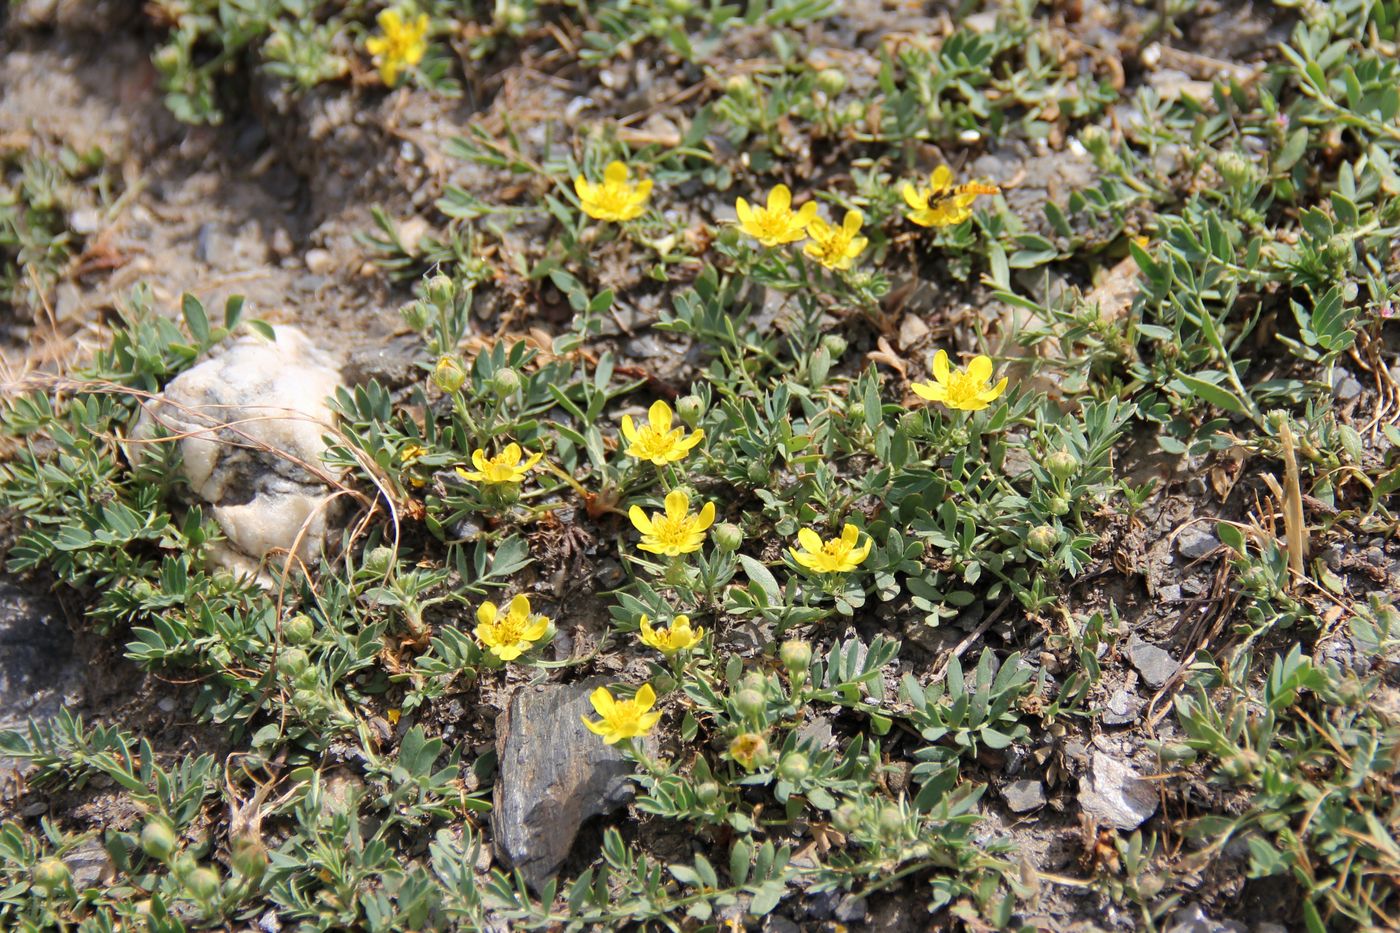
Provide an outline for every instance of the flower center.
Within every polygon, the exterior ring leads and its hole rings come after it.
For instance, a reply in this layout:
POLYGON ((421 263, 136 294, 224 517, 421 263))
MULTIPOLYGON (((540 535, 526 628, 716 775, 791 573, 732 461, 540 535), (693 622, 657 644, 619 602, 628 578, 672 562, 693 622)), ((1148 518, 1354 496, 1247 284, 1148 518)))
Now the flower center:
POLYGON ((688 516, 676 519, 664 515, 653 521, 653 527, 654 537, 663 544, 680 544, 684 542, 689 532, 690 522, 688 516))
POLYGON ((946 393, 948 404, 953 405, 976 402, 983 387, 976 379, 966 373, 955 372, 950 374, 946 387, 946 393))
POLYGON ((679 430, 674 429, 667 433, 662 433, 649 426, 639 428, 636 446, 646 457, 652 457, 669 453, 676 441, 679 430))
POLYGON ((607 211, 624 211, 628 205, 630 192, 626 185, 604 182, 597 190, 596 199, 599 206, 607 211))

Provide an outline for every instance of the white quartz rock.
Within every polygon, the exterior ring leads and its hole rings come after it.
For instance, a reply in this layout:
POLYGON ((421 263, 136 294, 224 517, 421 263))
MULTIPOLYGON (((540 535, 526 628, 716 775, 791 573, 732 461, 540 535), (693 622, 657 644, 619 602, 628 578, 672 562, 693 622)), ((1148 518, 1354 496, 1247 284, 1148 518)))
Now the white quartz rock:
POLYGON ((257 335, 240 338, 218 354, 174 378, 159 398, 147 405, 136 428, 136 437, 152 437, 158 424, 180 440, 183 476, 195 496, 206 504, 231 545, 216 552, 218 561, 233 570, 253 571, 266 557, 279 564, 296 543, 301 560, 315 560, 333 523, 331 485, 338 477, 320 460, 327 447, 322 437, 335 421, 327 400, 342 383, 334 362, 295 327, 278 326, 274 342, 257 335))

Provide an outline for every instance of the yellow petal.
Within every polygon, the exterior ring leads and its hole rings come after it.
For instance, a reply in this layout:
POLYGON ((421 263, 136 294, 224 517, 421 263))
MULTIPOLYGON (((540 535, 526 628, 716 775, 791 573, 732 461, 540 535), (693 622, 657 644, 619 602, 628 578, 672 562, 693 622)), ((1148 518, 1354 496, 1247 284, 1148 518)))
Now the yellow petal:
POLYGON ((823 547, 823 543, 819 535, 812 528, 801 528, 798 533, 798 540, 802 548, 809 552, 816 553, 821 551, 823 547))
POLYGON ((637 443, 638 436, 634 421, 631 415, 623 415, 621 423, 621 433, 628 442, 633 444, 637 443))
POLYGON ((536 452, 529 457, 524 463, 519 466, 519 471, 523 473, 532 469, 542 458, 542 452, 536 452))
POLYGON ((736 214, 741 224, 746 226, 752 223, 752 209, 747 201, 742 197, 738 197, 735 204, 736 214))
POLYGON ((858 210, 848 210, 843 221, 843 228, 846 233, 853 236, 858 232, 863 224, 863 215, 858 210))
POLYGON ((527 641, 532 642, 537 641, 545 635, 548 630, 549 624, 549 620, 543 616, 537 616, 533 622, 522 631, 522 638, 527 641))
POLYGON ((979 398, 989 403, 1002 395, 1006 389, 1008 384, 1008 377, 1003 377, 994 387, 979 394, 979 398))
POLYGON ((509 605, 508 616, 514 619, 519 619, 528 618, 530 611, 530 605, 528 597, 524 594, 519 594, 514 597, 509 605))
POLYGON ((935 383, 916 383, 911 384, 910 388, 917 396, 929 401, 942 402, 946 401, 946 387, 935 383))
POLYGON ((626 183, 629 174, 627 166, 621 161, 614 160, 605 167, 604 176, 605 182, 615 185, 621 185, 626 183))
POLYGON ((932 368, 933 374, 936 381, 941 384, 948 383, 950 376, 950 367, 948 355, 945 350, 939 349, 935 355, 932 368))
POLYGON ((901 193, 907 205, 911 208, 917 211, 928 210, 928 196, 917 189, 911 184, 906 182, 901 189, 901 193))
POLYGON ((680 490, 674 490, 665 497, 664 503, 666 516, 676 522, 685 517, 689 510, 689 499, 686 493, 680 490))
POLYGON ((950 186, 952 179, 952 173, 950 168, 945 165, 941 165, 932 172, 930 176, 930 183, 934 193, 941 193, 950 186))
POLYGON ((590 695, 590 702, 597 713, 606 720, 615 714, 616 708, 616 702, 607 688, 599 686, 590 695))
POLYGON ((818 207, 816 201, 807 201, 796 213, 796 220, 805 228, 815 217, 818 207))
POLYGON ((384 9, 376 16, 376 22, 386 34, 391 34, 398 31, 402 28, 402 20, 398 12, 392 9, 384 9))
POLYGON ((787 212, 791 205, 791 191, 785 184, 780 183, 771 190, 767 200, 767 209, 769 213, 778 214, 787 212))
MULTIPOLYGON (((592 732, 597 735, 605 737, 605 741, 611 730, 605 721, 597 721, 588 719, 586 716, 581 714, 580 719, 583 725, 592 732)), ((613 744, 609 740, 608 744, 613 744)))
POLYGON ((654 705, 656 697, 653 689, 649 682, 643 686, 636 692, 635 701, 639 710, 644 711, 648 710, 654 705))
POLYGON ((716 512, 716 508, 714 502, 707 502, 701 510, 692 529, 697 532, 702 532, 707 529, 713 524, 716 512))
POLYGON ((671 430, 673 418, 672 410, 664 400, 658 400, 649 407, 648 416, 650 424, 655 431, 664 434, 671 430))
POLYGON ((488 626, 494 625, 498 614, 497 606, 493 602, 487 601, 481 604, 477 611, 477 619, 480 624, 488 626))
POLYGON ((653 525, 652 521, 642 509, 638 505, 633 505, 629 511, 629 518, 636 529, 645 535, 651 535, 653 532, 653 525))
POLYGON ((496 459, 499 464, 509 467, 515 467, 519 462, 521 457, 522 451, 518 444, 513 442, 508 445, 496 459))
POLYGON ((472 453, 472 463, 480 473, 485 473, 489 464, 483 449, 478 449, 472 453))
POLYGON ((633 201, 640 211, 641 206, 645 204, 653 187, 653 179, 643 179, 637 185, 633 197, 633 201))
POLYGON ((993 363, 989 357, 979 355, 971 360, 967 368, 968 375, 979 383, 988 381, 993 373, 993 363))
POLYGON ((841 540, 847 548, 854 547, 857 541, 859 533, 857 527, 847 522, 843 527, 841 536, 841 540))
POLYGON ((511 661, 517 659, 523 652, 522 646, 518 643, 512 643, 514 644, 494 646, 490 648, 491 652, 503 661, 511 661))

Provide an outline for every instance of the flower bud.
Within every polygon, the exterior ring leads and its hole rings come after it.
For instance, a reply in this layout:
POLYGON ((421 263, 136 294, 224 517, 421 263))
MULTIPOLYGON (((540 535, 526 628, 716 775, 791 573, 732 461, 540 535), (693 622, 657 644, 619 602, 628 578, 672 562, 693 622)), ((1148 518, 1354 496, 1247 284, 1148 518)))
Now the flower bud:
POLYGON ((865 106, 860 101, 852 100, 845 107, 842 112, 842 118, 847 123, 854 124, 860 122, 865 115, 865 106))
POLYGON ((376 576, 382 576, 388 572, 395 561, 394 549, 387 546, 378 546, 365 553, 362 560, 362 569, 367 572, 376 576))
POLYGON ((1052 476, 1062 481, 1072 478, 1080 468, 1080 462, 1074 454, 1066 448, 1059 448, 1049 453, 1045 460, 1045 467, 1052 476))
POLYGON ((494 374, 492 380, 492 388, 499 397, 508 397, 520 389, 522 382, 520 375, 513 369, 509 367, 503 367, 494 374))
POLYGON ((730 552, 736 551, 742 546, 744 539, 743 530, 731 522, 724 522, 715 526, 712 532, 712 536, 716 545, 721 551, 730 552))
POLYGON ((314 690, 319 684, 320 680, 319 673, 316 667, 308 665, 293 675, 294 679, 294 685, 301 690, 314 690))
POLYGON ((904 816, 897 807, 889 806, 882 810, 878 819, 878 825, 880 833, 887 838, 895 839, 903 834, 905 823, 904 816))
POLYGON ((183 55, 180 49, 174 44, 162 46, 154 55, 153 62, 159 71, 168 73, 176 70, 182 62, 183 55))
POLYGON ((817 85, 825 93, 830 96, 835 96, 845 89, 847 85, 847 77, 841 70, 833 68, 821 69, 817 74, 817 85))
POLYGON ((203 901, 211 900, 219 894, 220 879, 216 871, 208 867, 199 867, 190 872, 185 882, 186 888, 195 899, 203 901))
POLYGON ((427 329, 430 319, 430 307, 425 301, 412 301, 400 306, 399 313, 411 330, 421 332, 427 329))
POLYGON ((1071 505, 1069 501, 1063 496, 1054 496, 1048 502, 1048 509, 1052 515, 1059 517, 1065 515, 1070 511, 1071 505))
POLYGON ((450 306, 455 297, 455 284, 451 278, 443 274, 437 274, 428 280, 426 287, 426 292, 430 301, 441 309, 445 309, 450 306))
POLYGON ((707 781, 700 784, 696 787, 696 796, 698 801, 704 806, 710 806, 719 798, 720 792, 720 787, 715 781, 707 781))
POLYGON ((837 360, 845 353, 848 348, 848 341, 843 337, 837 334, 828 334, 821 339, 821 346, 827 350, 833 360, 837 360))
POLYGON ((31 872, 31 879, 34 886, 45 892, 51 892, 63 886, 70 878, 70 871, 64 862, 57 858, 50 857, 42 860, 35 864, 31 872))
POLYGON ((791 752, 783 757, 779 765, 778 773, 781 778, 792 783, 800 782, 810 772, 810 763, 806 755, 796 752, 791 752))
POLYGON ((849 419, 858 423, 863 423, 865 418, 866 410, 865 405, 861 402, 854 402, 847 406, 846 414, 849 419))
POLYGON ((747 469, 747 475, 749 480, 756 485, 762 485, 767 483, 770 477, 770 471, 768 466, 760 461, 755 460, 751 461, 747 469))
POLYGON ((848 800, 841 803, 832 813, 831 820, 833 827, 840 832, 848 835, 856 830, 861 826, 863 815, 862 808, 854 802, 848 800))
POLYGON ((234 870, 239 876, 256 881, 265 873, 269 861, 266 849, 258 839, 250 835, 237 837, 231 844, 231 864, 234 870))
POLYGON ((140 844, 143 851, 152 858, 163 860, 169 857, 176 847, 178 841, 172 826, 164 817, 153 817, 143 826, 140 836, 140 844))
POLYGON ((433 382, 439 389, 446 393, 452 393, 458 391, 466 381, 467 374, 461 363, 454 355, 444 355, 438 360, 432 375, 433 382))
POLYGON ((745 74, 737 74, 729 77, 725 83, 725 89, 727 93, 736 96, 747 96, 754 91, 754 84, 751 78, 745 74))
POLYGON ((297 614, 284 623, 283 630, 284 640, 289 644, 296 645, 305 644, 313 638, 315 633, 315 624, 307 614, 297 614))
POLYGON ((1059 535, 1055 528, 1049 525, 1040 525, 1031 529, 1027 535, 1027 544, 1032 550, 1046 555, 1055 549, 1059 539, 1059 535))
POLYGON ((1233 151, 1227 151, 1220 154, 1216 160, 1216 167, 1227 186, 1234 189, 1241 189, 1257 181, 1253 165, 1240 153, 1233 151))
POLYGON ((756 689, 746 688, 737 692, 734 699, 736 709, 746 717, 756 718, 764 711, 766 704, 764 695, 756 689))
POLYGON ((294 678, 306 669, 309 664, 309 657, 306 651, 298 647, 289 647, 283 649, 278 656, 277 663, 278 670, 285 676, 294 678))
POLYGON ((676 413, 684 424, 692 428, 697 425, 703 413, 703 404, 697 396, 690 394, 678 399, 676 403, 676 413))
POLYGON ((798 640, 788 640, 783 643, 779 650, 779 657, 783 667, 793 674, 805 673, 810 666, 812 655, 812 648, 809 642, 798 640))

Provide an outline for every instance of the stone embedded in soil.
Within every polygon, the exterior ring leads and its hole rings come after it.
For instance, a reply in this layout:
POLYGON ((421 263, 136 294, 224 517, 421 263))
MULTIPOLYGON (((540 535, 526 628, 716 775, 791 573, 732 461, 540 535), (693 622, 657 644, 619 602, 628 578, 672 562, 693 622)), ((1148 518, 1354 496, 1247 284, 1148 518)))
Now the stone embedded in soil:
POLYGON ((512 698, 508 710, 498 718, 499 778, 495 787, 492 823, 496 856, 520 871, 529 885, 537 891, 565 862, 580 825, 587 819, 613 811, 631 801, 634 791, 630 778, 634 767, 620 752, 583 727, 581 716, 596 717, 587 697, 596 687, 608 685, 607 678, 594 678, 581 683, 520 688, 512 698))
POLYGON ((1141 705, 1141 700, 1134 692, 1121 688, 1114 692, 1107 702, 1103 712, 1100 717, 1101 724, 1107 726, 1116 726, 1129 724, 1136 719, 1141 705))
MULTIPOLYGON (((158 424, 180 436, 181 473, 196 497, 211 506, 211 513, 230 544, 216 553, 217 562, 239 572, 255 572, 263 558, 281 559, 295 546, 301 560, 315 560, 332 523, 332 474, 320 461, 327 447, 323 437, 335 420, 327 400, 342 383, 334 363, 295 327, 277 327, 275 342, 256 336, 241 338, 173 380, 158 399, 146 406, 134 436, 152 438, 158 424)), ((143 445, 132 445, 133 456, 139 456, 143 445)))
POLYGON ((1046 804, 1044 785, 1038 780, 1024 779, 1009 783, 1002 790, 1002 794, 1009 808, 1015 813, 1023 813, 1038 809, 1046 804))
POLYGON ((84 841, 64 855, 62 860, 71 874, 71 882, 76 890, 81 891, 96 887, 105 887, 113 877, 115 869, 109 854, 100 840, 94 838, 84 841))
POLYGON ((1168 652, 1134 637, 1129 643, 1127 649, 1130 660, 1145 683, 1153 687, 1159 687, 1168 682, 1178 671, 1179 665, 1168 652))
POLYGON ((1199 905, 1190 905, 1176 910, 1165 929, 1167 933, 1247 933, 1248 928, 1243 924, 1232 921, 1217 921, 1208 916, 1199 905))
POLYGON ((51 717, 63 706, 67 695, 80 689, 84 668, 73 652, 73 636, 57 604, 47 598, 35 595, 6 581, 0 581, 0 728, 22 728, 27 720, 51 717))
POLYGON ((1176 543, 1178 552, 1181 556, 1193 560, 1201 559, 1210 555, 1219 545, 1219 540, 1214 534, 1197 526, 1190 526, 1183 530, 1177 538, 1176 543))
POLYGON ((1129 764, 1102 752, 1095 750, 1087 773, 1081 778, 1078 799, 1082 810, 1099 824, 1123 830, 1134 830, 1154 814, 1159 802, 1156 788, 1149 782, 1142 780, 1129 764))

